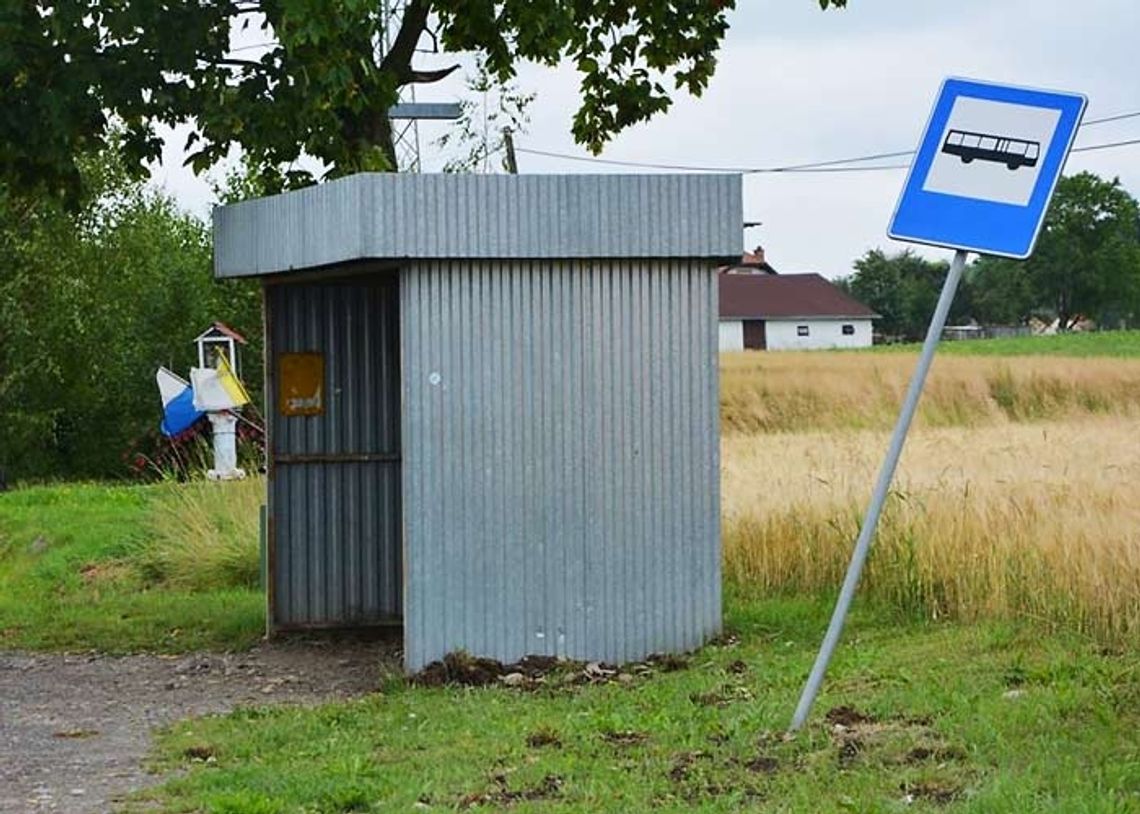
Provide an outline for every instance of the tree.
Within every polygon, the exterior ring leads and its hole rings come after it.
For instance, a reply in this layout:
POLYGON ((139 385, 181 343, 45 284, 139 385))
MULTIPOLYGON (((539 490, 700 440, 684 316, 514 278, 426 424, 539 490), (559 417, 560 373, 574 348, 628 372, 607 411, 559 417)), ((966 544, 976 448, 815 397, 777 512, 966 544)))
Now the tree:
MULTIPOLYGON (((396 170, 389 109, 404 86, 437 81, 459 66, 427 70, 415 65, 417 45, 429 34, 449 52, 475 52, 496 80, 509 81, 521 60, 551 65, 568 60, 580 73, 582 100, 572 122, 575 139, 597 153, 614 134, 669 107, 673 90, 700 94, 708 85, 735 0, 584 0, 574 3, 550 0, 259 0, 0 0, 0 85, 6 94, 0 112, 0 175, 15 188, 41 187, 76 198, 80 180, 75 156, 105 147, 111 127, 120 126, 125 164, 137 177, 162 154, 156 124, 191 123, 189 163, 201 173, 238 145, 265 176, 281 187, 312 183, 310 173, 291 167, 302 153, 320 160, 333 176, 364 170, 396 170), (259 29, 266 48, 247 57, 231 48, 233 32, 259 29), (403 8, 397 21, 384 15, 389 5, 403 8)), ((846 5, 846 0, 820 0, 821 8, 846 5)))
POLYGON ((461 102, 461 115, 454 128, 436 140, 437 147, 453 150, 453 155, 444 163, 444 172, 454 173, 490 171, 492 156, 503 154, 502 169, 510 170, 505 157, 507 133, 516 134, 524 131, 530 120, 527 109, 535 98, 535 94, 522 92, 513 82, 499 83, 490 76, 484 63, 479 61, 475 73, 467 78, 467 89, 477 99, 467 98, 461 102))
POLYGON ((1023 322, 1035 311, 1057 319, 1060 331, 1069 330, 1080 317, 1090 317, 1102 324, 1133 323, 1140 314, 1140 207, 1117 180, 1107 181, 1089 172, 1060 179, 1032 257, 1024 261, 984 257, 973 263, 966 278, 974 301, 974 317, 985 324, 1023 322))
POLYGON ((221 285, 212 280, 210 235, 204 224, 177 211, 170 200, 128 180, 112 155, 82 158, 83 186, 93 193, 75 213, 48 199, 32 203, 0 191, 0 468, 14 478, 121 476, 128 473, 121 456, 131 448, 132 440, 157 428, 161 413, 153 372, 162 363, 182 372, 195 360, 191 339, 213 320, 222 319, 251 334, 255 344, 245 355, 245 379, 253 385, 260 385, 260 293, 256 284, 221 285))
MULTIPOLYGON (((924 336, 949 269, 947 261, 928 261, 908 249, 898 254, 888 255, 878 248, 869 251, 854 264, 855 272, 847 281, 847 288, 853 296, 881 315, 875 326, 877 331, 887 336, 916 341, 924 336)), ((969 311, 968 296, 964 293, 956 298, 950 313, 951 322, 963 319, 969 311)))
POLYGON ((1037 303, 1057 316, 1059 330, 1069 330, 1081 316, 1102 317, 1109 312, 1121 319, 1135 315, 1140 294, 1140 207, 1115 178, 1111 183, 1087 171, 1060 180, 1034 253, 1025 263, 1025 272, 1037 303))
POLYGON ((963 283, 971 298, 971 315, 981 325, 1019 325, 1025 323, 1037 307, 1032 285, 1023 263, 987 256, 977 258, 967 269, 963 283))

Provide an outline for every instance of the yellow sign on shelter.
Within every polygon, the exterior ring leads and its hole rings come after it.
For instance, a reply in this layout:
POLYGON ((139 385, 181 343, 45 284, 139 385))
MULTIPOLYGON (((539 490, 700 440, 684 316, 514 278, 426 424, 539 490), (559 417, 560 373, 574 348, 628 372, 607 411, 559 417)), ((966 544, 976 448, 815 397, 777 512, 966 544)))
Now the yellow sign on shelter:
POLYGON ((324 376, 324 359, 322 353, 281 353, 279 357, 278 371, 279 413, 284 416, 308 416, 319 415, 324 412, 323 392, 324 376))

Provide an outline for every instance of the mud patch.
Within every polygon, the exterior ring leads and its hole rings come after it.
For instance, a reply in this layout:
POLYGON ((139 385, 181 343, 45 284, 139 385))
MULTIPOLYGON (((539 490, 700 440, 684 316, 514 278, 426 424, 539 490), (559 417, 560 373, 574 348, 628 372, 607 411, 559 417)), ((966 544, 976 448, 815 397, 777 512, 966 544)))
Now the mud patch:
POLYGON ((748 672, 748 665, 743 660, 737 659, 726 666, 726 671, 732 674, 738 675, 742 675, 748 672))
POLYGON ((633 663, 620 667, 602 662, 578 662, 550 656, 528 656, 516 663, 505 664, 493 659, 476 657, 460 651, 447 654, 442 660, 430 663, 409 680, 413 685, 425 687, 461 686, 471 687, 502 686, 524 690, 533 690, 543 687, 570 687, 614 683, 632 685, 641 677, 687 669, 690 661, 685 656, 670 654, 653 654, 645 662, 633 663))
POLYGON ((773 757, 761 755, 743 764, 747 770, 754 773, 769 774, 773 774, 777 772, 779 768, 779 761, 773 757))
POLYGON ((493 806, 497 808, 509 807, 517 803, 547 800, 560 796, 564 781, 560 776, 553 774, 547 775, 535 785, 512 789, 505 774, 497 774, 492 777, 492 781, 496 788, 490 791, 469 794, 458 800, 458 809, 465 810, 482 806, 493 806))
POLYGON ((689 779, 690 774, 699 761, 711 760, 710 753, 703 751, 691 751, 675 754, 668 776, 674 782, 683 782, 689 779))
POLYGON ((496 683, 500 677, 506 674, 504 665, 496 660, 474 657, 462 652, 448 653, 443 660, 430 663, 412 678, 412 683, 419 686, 432 687, 440 687, 449 685, 482 687, 496 683))
POLYGON ((669 673, 688 669, 690 665, 689 659, 685 656, 673 654, 652 654, 646 660, 646 664, 650 665, 657 668, 661 672, 669 673))
POLYGON ((554 730, 547 728, 541 728, 527 735, 526 742, 529 748, 542 748, 546 747, 561 748, 562 742, 559 736, 554 730))
POLYGON ((733 703, 744 701, 750 701, 754 699, 754 695, 748 688, 736 685, 726 684, 717 689, 702 693, 694 693, 689 695, 689 700, 696 705, 720 708, 726 707, 733 703))
POLYGON ((207 744, 197 744, 186 748, 183 752, 183 757, 192 761, 199 761, 204 762, 215 758, 215 748, 207 744))
POLYGON ((947 783, 940 783, 932 781, 922 781, 915 783, 905 783, 900 786, 900 790, 904 793, 906 803, 920 800, 942 805, 950 804, 962 796, 962 787, 947 783))
POLYGON ((896 765, 903 766, 933 763, 939 765, 968 759, 965 749, 947 743, 936 730, 930 727, 930 718, 901 716, 881 719, 848 706, 831 709, 825 716, 829 725, 829 733, 836 748, 836 757, 841 768, 848 768, 857 762, 874 763, 883 766, 896 765))
POLYGON ((825 714, 825 719, 829 724, 847 727, 852 727, 874 723, 877 719, 870 715, 862 713, 849 706, 845 705, 833 708, 825 714))
POLYGON ((722 633, 709 641, 708 646, 712 647, 723 648, 735 647, 740 644, 741 639, 736 631, 729 629, 725 629, 722 633))
POLYGON ((641 745, 648 741, 649 737, 648 733, 631 730, 608 730, 601 733, 602 739, 607 743, 614 746, 623 747, 629 747, 641 745))
POLYGON ((910 765, 929 762, 940 763, 957 762, 966 760, 968 756, 965 750, 954 746, 934 745, 936 746, 919 746, 911 749, 899 762, 910 765))

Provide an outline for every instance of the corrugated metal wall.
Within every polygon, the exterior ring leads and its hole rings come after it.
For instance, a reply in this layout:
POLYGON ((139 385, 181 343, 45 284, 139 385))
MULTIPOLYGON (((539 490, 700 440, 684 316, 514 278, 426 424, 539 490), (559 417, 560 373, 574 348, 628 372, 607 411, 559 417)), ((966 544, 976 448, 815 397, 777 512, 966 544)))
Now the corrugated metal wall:
POLYGON ((397 273, 377 273, 329 283, 295 283, 267 286, 266 300, 269 342, 267 405, 270 427, 270 538, 272 626, 279 629, 372 623, 397 617, 402 613, 402 585, 398 283, 397 273), (284 352, 320 352, 325 358, 325 412, 317 416, 283 417, 277 410, 277 355, 284 352))
POLYGON ((701 261, 533 261, 417 263, 403 270, 400 304, 403 383, 405 542, 408 555, 405 613, 406 668, 414 670, 456 648, 509 661, 530 653, 625 662, 657 651, 693 649, 719 630, 721 616, 717 394, 717 314, 715 271, 701 261))

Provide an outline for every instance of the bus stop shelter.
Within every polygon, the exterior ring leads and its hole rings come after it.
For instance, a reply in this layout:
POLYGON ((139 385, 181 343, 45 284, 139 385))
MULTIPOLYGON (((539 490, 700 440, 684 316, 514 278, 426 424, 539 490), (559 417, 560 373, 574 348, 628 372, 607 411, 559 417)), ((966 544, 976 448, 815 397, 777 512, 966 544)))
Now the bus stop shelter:
POLYGON ((363 174, 284 194, 215 209, 215 273, 218 278, 260 277, 265 295, 268 456, 267 536, 269 629, 278 631, 403 623, 406 669, 414 671, 454 650, 511 662, 530 654, 615 662, 697 647, 721 629, 721 584, 719 512, 717 266, 739 256, 742 233, 741 180, 733 175, 504 176, 363 174))

